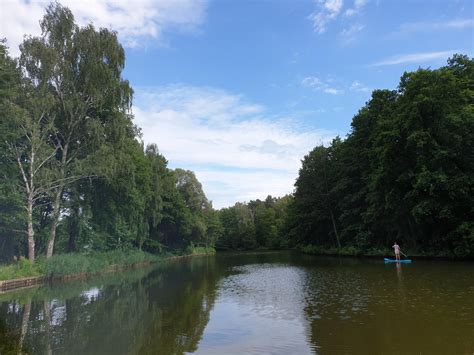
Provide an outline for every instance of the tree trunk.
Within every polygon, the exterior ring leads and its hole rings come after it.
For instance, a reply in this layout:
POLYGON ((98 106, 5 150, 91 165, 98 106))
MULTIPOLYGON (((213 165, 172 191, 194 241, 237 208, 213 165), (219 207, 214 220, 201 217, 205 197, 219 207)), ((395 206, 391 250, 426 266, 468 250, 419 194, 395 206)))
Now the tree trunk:
MULTIPOLYGON (((54 200, 52 221, 50 233, 50 237, 48 243, 46 257, 48 260, 53 254, 57 226, 59 222, 61 202, 61 199, 64 187, 64 184, 60 184, 55 191, 55 195, 54 200)), ((64 179, 66 175, 65 172, 67 162, 68 148, 68 143, 66 143, 62 152, 61 166, 61 170, 60 179, 64 179)))
POLYGON ((34 262, 35 258, 35 243, 34 238, 33 217, 33 200, 30 196, 28 199, 27 206, 27 229, 28 251, 28 257, 31 262, 34 262))
POLYGON ((77 215, 73 217, 72 224, 69 229, 68 248, 68 252, 75 252, 77 249, 77 238, 79 234, 79 227, 78 225, 79 223, 77 215))
POLYGON ((51 227, 50 232, 50 237, 48 241, 48 243, 46 257, 48 259, 53 255, 54 245, 57 227, 59 219, 60 211, 60 204, 61 194, 62 188, 61 187, 57 189, 53 206, 53 214, 51 227))
POLYGON ((334 216, 331 205, 330 192, 329 193, 328 179, 327 175, 326 168, 327 150, 323 161, 323 165, 324 181, 326 189, 326 203, 327 203, 330 214, 332 224, 338 248, 341 248, 341 246, 337 229, 334 216))
POLYGON ((337 229, 335 221, 334 215, 331 208, 330 209, 330 214, 333 227, 334 233, 335 233, 336 241, 339 249, 341 246, 337 229))

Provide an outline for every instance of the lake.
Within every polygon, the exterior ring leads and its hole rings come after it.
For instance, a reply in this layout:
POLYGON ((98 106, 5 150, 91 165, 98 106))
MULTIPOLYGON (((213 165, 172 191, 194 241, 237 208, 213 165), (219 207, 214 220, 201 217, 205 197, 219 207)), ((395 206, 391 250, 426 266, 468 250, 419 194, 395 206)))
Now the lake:
POLYGON ((147 269, 133 270, 85 280, 44 286, 0 295, 0 353, 16 352, 20 344, 25 352, 36 354, 344 354, 402 353, 407 354, 474 354, 474 262, 416 261, 407 265, 384 264, 382 259, 361 259, 308 256, 294 252, 259 253, 224 254, 170 261, 147 269))

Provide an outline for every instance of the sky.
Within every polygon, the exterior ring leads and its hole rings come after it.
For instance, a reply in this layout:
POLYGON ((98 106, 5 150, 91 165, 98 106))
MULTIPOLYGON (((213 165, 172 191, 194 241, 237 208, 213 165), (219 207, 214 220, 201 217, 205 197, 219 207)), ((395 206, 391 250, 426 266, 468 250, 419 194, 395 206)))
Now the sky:
MULTIPOLYGON (((144 143, 156 143, 172 169, 178 167, 194 171, 206 194, 216 208, 231 206, 235 203, 291 193, 303 158, 314 146, 329 143, 336 136, 345 137, 350 131, 352 118, 369 99, 373 89, 396 89, 402 72, 443 66, 454 52, 474 56, 474 2, 467 0, 200 0, 62 0, 62 4, 71 9, 80 25, 91 24, 116 30, 126 51, 126 65, 123 75, 134 88, 134 121, 142 130, 144 143)), ((40 35, 39 24, 48 1, 0 0, 0 36, 7 39, 11 55, 16 56, 24 34, 40 35)))

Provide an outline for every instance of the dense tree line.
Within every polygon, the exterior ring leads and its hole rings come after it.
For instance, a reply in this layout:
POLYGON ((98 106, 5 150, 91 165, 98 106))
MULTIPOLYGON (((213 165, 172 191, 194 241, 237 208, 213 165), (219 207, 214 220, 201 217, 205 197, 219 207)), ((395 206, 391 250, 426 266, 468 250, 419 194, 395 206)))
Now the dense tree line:
POLYGON ((372 97, 353 119, 351 132, 344 141, 337 137, 329 146, 317 146, 304 158, 295 187, 294 199, 288 211, 291 240, 296 244, 309 244, 324 247, 355 247, 363 251, 392 245, 392 241, 398 241, 407 249, 426 253, 462 256, 474 256, 474 61, 466 56, 456 55, 448 61, 447 66, 435 70, 425 69, 404 73, 396 90, 375 90, 372 97))
POLYGON ((223 230, 220 237, 217 241, 216 246, 220 249, 229 249, 246 250, 259 248, 274 249, 287 248, 289 242, 287 236, 286 224, 288 207, 291 197, 287 196, 279 198, 268 196, 264 201, 258 200, 253 200, 247 203, 237 203, 233 206, 228 208, 224 208, 219 211, 219 215, 222 225, 223 230))
POLYGON ((50 257, 54 252, 138 248, 153 252, 171 249, 182 249, 194 245, 213 246, 221 230, 217 212, 213 210, 194 174, 180 169, 172 170, 167 167, 167 162, 154 143, 145 147, 141 142, 139 129, 133 124, 132 105, 133 89, 122 76, 125 63, 125 54, 115 32, 90 26, 78 27, 70 10, 55 3, 49 6, 41 23, 42 35, 38 37, 26 37, 20 48, 21 54, 17 60, 9 56, 5 41, 0 42, 0 161, 1 165, 0 188, 0 253, 6 260, 15 255, 27 255, 32 262, 38 254, 50 257))

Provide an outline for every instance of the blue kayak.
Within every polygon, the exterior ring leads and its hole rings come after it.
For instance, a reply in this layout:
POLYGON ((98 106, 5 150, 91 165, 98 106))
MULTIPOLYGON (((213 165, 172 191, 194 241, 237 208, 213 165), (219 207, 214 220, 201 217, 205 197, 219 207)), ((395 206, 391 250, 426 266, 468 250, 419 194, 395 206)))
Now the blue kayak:
POLYGON ((406 259, 398 260, 398 261, 395 259, 384 258, 384 262, 387 263, 410 263, 413 261, 410 259, 406 259))

